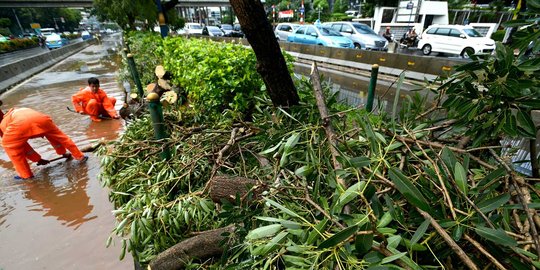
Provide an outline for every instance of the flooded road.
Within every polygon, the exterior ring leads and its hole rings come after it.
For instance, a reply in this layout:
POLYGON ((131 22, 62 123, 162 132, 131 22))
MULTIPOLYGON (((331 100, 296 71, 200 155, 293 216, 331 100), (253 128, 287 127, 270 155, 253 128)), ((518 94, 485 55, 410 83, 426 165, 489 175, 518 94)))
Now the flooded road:
MULTIPOLYGON (((21 269, 133 269, 133 260, 129 253, 124 260, 120 261, 120 242, 117 238, 109 248, 105 247, 107 239, 115 223, 106 188, 102 187, 97 177, 99 173, 99 159, 89 152, 89 161, 82 163, 75 161, 58 161, 45 166, 30 165, 36 178, 29 180, 13 180, 16 174, 4 150, 0 148, 0 269, 6 270, 21 269)), ((69 136, 81 149, 102 138, 109 140, 117 138, 124 128, 123 120, 107 120, 100 122, 92 122, 88 117, 68 111, 66 107, 72 107, 71 96, 82 87, 86 87, 88 78, 94 76, 100 79, 102 89, 117 99, 116 110, 122 107, 124 96, 116 77, 119 60, 120 35, 113 35, 105 39, 102 44, 88 47, 0 96, 4 104, 1 108, 4 112, 13 107, 28 107, 49 115, 60 129, 69 136)), ((46 139, 34 139, 29 142, 44 159, 50 159, 58 157, 46 139)))

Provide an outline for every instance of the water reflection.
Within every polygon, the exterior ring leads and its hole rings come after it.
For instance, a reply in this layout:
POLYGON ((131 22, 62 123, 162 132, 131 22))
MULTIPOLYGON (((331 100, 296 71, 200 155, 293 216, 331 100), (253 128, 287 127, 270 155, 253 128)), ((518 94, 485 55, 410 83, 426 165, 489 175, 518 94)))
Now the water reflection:
POLYGON ((29 211, 44 212, 43 217, 56 217, 64 226, 71 227, 75 230, 82 224, 93 219, 97 218, 97 215, 88 216, 92 211, 94 206, 90 204, 90 199, 86 192, 88 181, 88 169, 85 163, 80 164, 76 161, 72 161, 60 162, 42 169, 38 175, 36 175, 36 180, 24 181, 24 197, 35 203, 27 207, 29 211), (62 166, 66 169, 58 169, 62 166))

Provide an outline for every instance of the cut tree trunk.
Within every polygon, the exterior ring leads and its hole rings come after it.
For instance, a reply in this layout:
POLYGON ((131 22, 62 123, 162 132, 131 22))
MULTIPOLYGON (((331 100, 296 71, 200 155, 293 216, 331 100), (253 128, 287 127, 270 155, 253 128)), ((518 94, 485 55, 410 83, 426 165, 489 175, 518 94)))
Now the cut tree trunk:
POLYGON ((258 61, 257 70, 261 76, 268 90, 269 95, 274 105, 286 107, 299 104, 299 97, 289 72, 284 58, 271 26, 266 17, 266 13, 260 0, 230 0, 230 3, 241 25, 242 30, 254 51, 258 61))
POLYGON ((265 190, 266 186, 262 183, 256 180, 242 177, 232 176, 223 176, 216 176, 211 179, 209 185, 209 195, 213 202, 220 203, 224 200, 234 203, 237 195, 241 198, 241 201, 244 201, 249 191, 253 191, 252 195, 251 200, 257 200, 261 198, 261 193, 265 190))
POLYGON ((226 238, 221 234, 228 232, 230 233, 234 231, 234 226, 230 226, 213 230, 205 231, 196 236, 184 240, 159 254, 154 260, 152 260, 148 266, 148 270, 163 270, 184 269, 187 263, 194 259, 203 260, 223 254, 222 241, 226 238))

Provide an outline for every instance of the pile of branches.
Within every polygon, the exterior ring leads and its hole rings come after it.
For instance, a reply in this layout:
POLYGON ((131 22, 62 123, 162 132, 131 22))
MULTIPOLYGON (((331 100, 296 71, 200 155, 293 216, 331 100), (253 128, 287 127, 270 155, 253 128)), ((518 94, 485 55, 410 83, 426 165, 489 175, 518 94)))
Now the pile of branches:
POLYGON ((317 73, 298 84, 302 104, 286 110, 273 107, 268 97, 259 96, 252 122, 233 121, 225 112, 222 118, 210 122, 188 107, 171 107, 164 112, 170 139, 154 141, 149 117, 133 121, 120 140, 101 148, 102 162, 102 182, 111 189, 110 198, 115 204, 118 221, 114 233, 123 237, 124 249, 132 252, 135 259, 153 269, 206 268, 217 267, 235 269, 269 268, 274 269, 360 269, 374 267, 417 269, 425 268, 516 269, 540 268, 539 218, 537 214, 540 195, 534 181, 516 173, 498 144, 466 147, 461 138, 464 130, 453 127, 453 121, 429 121, 412 108, 420 105, 404 104, 398 118, 395 105, 392 114, 373 115, 362 109, 348 107, 337 102, 336 98, 320 88, 319 77, 317 73), (165 146, 171 150, 172 159, 162 161, 158 155, 165 146))

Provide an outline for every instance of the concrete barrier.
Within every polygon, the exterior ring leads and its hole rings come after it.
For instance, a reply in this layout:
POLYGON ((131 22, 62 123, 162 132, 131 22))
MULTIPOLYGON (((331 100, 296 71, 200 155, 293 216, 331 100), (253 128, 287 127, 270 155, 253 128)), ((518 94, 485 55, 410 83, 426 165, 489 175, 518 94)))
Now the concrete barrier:
POLYGON ((57 63, 75 53, 89 46, 89 45, 95 41, 92 39, 68 45, 64 47, 46 52, 5 65, 0 67, 0 95, 13 86, 27 79, 31 76, 57 63))
MULTIPOLYGON (((391 53, 386 52, 351 49, 336 48, 285 42, 279 42, 281 48, 289 53, 298 59, 313 61, 362 70, 370 71, 373 64, 377 64, 380 66, 379 73, 395 76, 398 76, 401 72, 405 72, 405 78, 410 79, 423 81, 425 79, 432 81, 439 77, 446 77, 455 71, 455 66, 467 63, 467 60, 423 56, 391 53)), ((216 41, 240 43, 244 45, 249 46, 247 39, 243 39, 222 37, 204 37, 216 41)))

